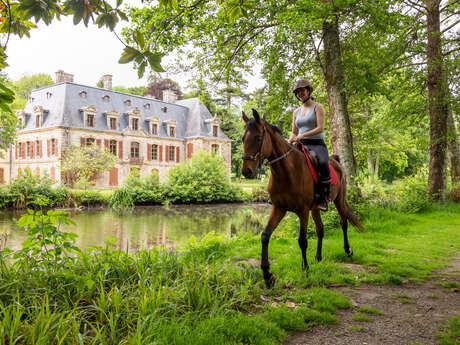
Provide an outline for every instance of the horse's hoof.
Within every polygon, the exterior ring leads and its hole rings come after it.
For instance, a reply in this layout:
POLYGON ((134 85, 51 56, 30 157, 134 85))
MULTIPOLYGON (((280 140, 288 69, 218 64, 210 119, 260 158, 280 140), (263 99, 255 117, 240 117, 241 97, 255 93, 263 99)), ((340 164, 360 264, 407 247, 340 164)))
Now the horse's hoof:
POLYGON ((348 257, 352 257, 353 255, 353 251, 350 247, 347 252, 346 250, 346 253, 348 257))
POLYGON ((268 289, 269 288, 273 287, 276 281, 276 279, 274 275, 273 274, 269 274, 271 275, 267 278, 265 278, 265 282, 268 289))

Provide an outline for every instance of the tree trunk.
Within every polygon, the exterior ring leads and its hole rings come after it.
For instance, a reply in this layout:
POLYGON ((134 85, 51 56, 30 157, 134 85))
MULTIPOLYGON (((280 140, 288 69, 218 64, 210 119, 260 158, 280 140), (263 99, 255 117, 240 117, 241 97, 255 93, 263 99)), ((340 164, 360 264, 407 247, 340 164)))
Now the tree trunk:
POLYGON ((369 149, 367 153, 367 157, 368 169, 369 176, 373 177, 374 173, 374 162, 372 156, 372 149, 369 149))
POLYGON ((428 183, 428 194, 434 198, 439 200, 444 198, 445 187, 447 136, 447 119, 448 107, 445 76, 443 67, 440 25, 440 0, 426 0, 427 16, 426 24, 427 30, 427 83, 429 102, 428 102, 430 122, 430 157, 428 183))
POLYGON ((456 132, 456 128, 451 108, 449 109, 448 114, 447 127, 448 125, 448 148, 450 159, 450 169, 452 184, 460 184, 460 149, 458 145, 456 132))
POLYGON ((326 87, 328 96, 329 112, 331 130, 330 137, 333 153, 339 155, 343 166, 347 175, 347 182, 354 185, 354 178, 356 175, 356 161, 353 152, 353 144, 349 117, 347 109, 347 102, 346 93, 344 89, 344 76, 340 45, 338 16, 334 15, 323 20, 323 31, 326 87))
POLYGON ((378 180, 379 169, 379 167, 381 154, 382 147, 381 149, 382 139, 382 135, 380 131, 379 135, 378 146, 376 159, 375 164, 374 172, 378 180))

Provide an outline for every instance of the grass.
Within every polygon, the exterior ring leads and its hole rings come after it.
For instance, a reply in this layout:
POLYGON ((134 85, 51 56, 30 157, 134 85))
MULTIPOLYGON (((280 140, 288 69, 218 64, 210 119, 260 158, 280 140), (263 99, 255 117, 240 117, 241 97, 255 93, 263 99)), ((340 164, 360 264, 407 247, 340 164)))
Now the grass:
POLYGON ((383 311, 382 311, 378 309, 366 306, 364 306, 359 308, 359 312, 365 313, 367 314, 378 315, 382 315, 384 314, 383 311))
POLYGON ((450 319, 448 323, 441 327, 442 332, 436 334, 437 339, 439 340, 441 345, 456 345, 460 344, 460 316, 458 316, 450 319))
POLYGON ((353 332, 363 332, 367 331, 367 328, 366 328, 362 326, 351 326, 347 328, 348 331, 353 332))
MULTIPOLYGON (((75 257, 70 257, 59 265, 31 267, 26 259, 23 266, 12 265, 3 255, 0 261, 0 345, 8 338, 10 343, 27 344, 74 344, 89 343, 112 344, 124 343, 135 344, 279 344, 291 330, 308 330, 317 326, 329 326, 337 322, 337 310, 351 308, 351 302, 338 292, 328 289, 329 284, 359 285, 364 283, 375 284, 394 284, 404 280, 421 281, 429 277, 433 271, 444 266, 454 254, 460 250, 460 206, 448 204, 441 208, 434 207, 413 215, 402 214, 382 209, 365 210, 363 220, 367 230, 363 233, 349 230, 350 242, 355 254, 353 258, 348 258, 343 251, 343 240, 340 228, 330 226, 326 229, 322 263, 314 263, 316 240, 309 232, 308 260, 311 266, 307 274, 301 270, 301 260, 297 242, 298 225, 294 217, 287 217, 276 231, 270 243, 269 252, 272 270, 278 281, 272 289, 266 289, 259 266, 237 264, 243 260, 253 258, 260 259, 260 236, 246 233, 230 238, 210 234, 200 241, 191 241, 176 253, 162 248, 130 254, 107 247, 99 247, 75 257), (347 263, 354 263, 364 269, 354 272, 347 263)), ((360 321, 372 320, 367 314, 380 314, 377 309, 362 307, 355 316, 360 321)), ((445 334, 454 334, 457 320, 453 322, 445 334)), ((411 302, 409 296, 397 295, 398 300, 411 302)), ((334 224, 333 214, 329 213, 329 224, 334 224)))

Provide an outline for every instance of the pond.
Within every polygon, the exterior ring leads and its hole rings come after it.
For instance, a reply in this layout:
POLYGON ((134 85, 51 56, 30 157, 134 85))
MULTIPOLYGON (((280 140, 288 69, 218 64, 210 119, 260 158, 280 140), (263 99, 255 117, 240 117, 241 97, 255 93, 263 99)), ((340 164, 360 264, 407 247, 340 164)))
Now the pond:
MULTIPOLYGON (((260 233, 268 219, 271 205, 265 204, 226 204, 216 205, 172 206, 167 208, 158 206, 146 207, 137 207, 132 212, 121 215, 116 213, 109 209, 72 212, 71 217, 77 226, 67 226, 62 230, 74 232, 78 235, 76 243, 82 250, 94 245, 104 246, 108 236, 117 239, 115 246, 119 249, 126 250, 133 252, 159 245, 164 245, 170 248, 179 247, 184 244, 193 236, 198 239, 212 231, 218 234, 223 234, 230 237, 240 232, 260 233)), ((17 226, 16 221, 24 211, 20 212, 5 211, 0 213, 0 233, 8 233, 6 246, 11 249, 20 249, 22 241, 27 237, 25 231, 17 226)))

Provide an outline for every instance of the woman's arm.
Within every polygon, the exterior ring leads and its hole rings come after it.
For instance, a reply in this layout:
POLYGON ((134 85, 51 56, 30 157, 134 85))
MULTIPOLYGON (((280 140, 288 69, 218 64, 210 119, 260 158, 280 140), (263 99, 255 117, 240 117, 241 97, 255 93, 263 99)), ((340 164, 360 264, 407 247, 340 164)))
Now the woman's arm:
POLYGON ((296 121, 296 115, 297 111, 296 110, 293 112, 292 121, 292 128, 291 135, 288 141, 290 143, 291 143, 297 140, 298 129, 295 123, 296 121))
POLYGON ((317 127, 313 129, 298 136, 296 140, 304 139, 303 138, 315 135, 324 131, 325 117, 325 112, 324 107, 320 104, 318 103, 315 109, 315 111, 317 122, 317 127))

